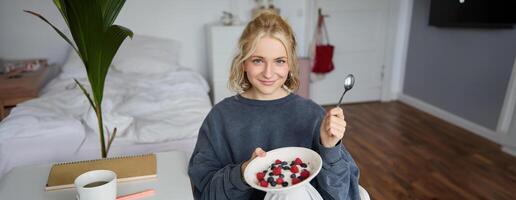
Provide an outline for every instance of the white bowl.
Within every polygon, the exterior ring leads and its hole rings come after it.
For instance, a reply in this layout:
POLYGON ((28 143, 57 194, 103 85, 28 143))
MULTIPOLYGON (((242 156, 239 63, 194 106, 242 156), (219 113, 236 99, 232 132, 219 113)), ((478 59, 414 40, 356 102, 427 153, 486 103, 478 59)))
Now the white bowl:
POLYGON ((319 154, 311 149, 300 147, 285 147, 272 150, 267 152, 265 157, 258 157, 252 160, 247 166, 244 172, 244 178, 247 183, 253 188, 267 192, 283 192, 297 188, 302 187, 307 184, 318 174, 321 169, 322 165, 322 160, 319 154), (299 157, 303 162, 308 164, 308 169, 310 172, 310 176, 304 180, 299 183, 294 185, 290 185, 286 187, 264 187, 260 186, 256 176, 257 173, 262 171, 268 169, 273 162, 277 159, 285 161, 291 161, 299 157))

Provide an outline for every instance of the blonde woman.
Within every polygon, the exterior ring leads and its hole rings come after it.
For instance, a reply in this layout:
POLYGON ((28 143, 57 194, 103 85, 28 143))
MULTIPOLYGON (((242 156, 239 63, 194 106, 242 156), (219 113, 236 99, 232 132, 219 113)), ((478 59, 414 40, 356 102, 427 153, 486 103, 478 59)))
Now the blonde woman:
POLYGON ((310 148, 318 152, 323 160, 322 170, 311 183, 325 200, 336 199, 359 199, 358 181, 359 171, 350 154, 346 151, 341 142, 346 126, 342 109, 335 108, 326 113, 322 107, 291 92, 299 86, 296 52, 296 42, 291 27, 279 16, 271 12, 264 12, 252 20, 246 27, 239 41, 239 52, 233 59, 229 81, 229 87, 239 94, 225 99, 213 107, 200 128, 197 143, 189 164, 188 172, 194 187, 194 199, 263 199, 266 193, 253 189, 244 182, 242 175, 249 161, 258 156, 265 156, 265 151, 288 146, 297 146, 310 148))

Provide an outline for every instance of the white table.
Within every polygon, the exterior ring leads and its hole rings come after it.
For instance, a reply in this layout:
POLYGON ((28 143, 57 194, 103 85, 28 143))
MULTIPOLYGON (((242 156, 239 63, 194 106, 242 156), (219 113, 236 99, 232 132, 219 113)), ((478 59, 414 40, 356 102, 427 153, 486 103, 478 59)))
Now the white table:
MULTIPOLYGON (((190 181, 187 172, 187 159, 184 152, 177 151, 169 152, 157 153, 157 179, 141 180, 118 183, 117 188, 118 192, 118 196, 132 193, 142 191, 146 189, 155 189, 156 192, 154 196, 144 198, 141 200, 151 200, 172 199, 189 200, 193 199, 190 181)), ((45 186, 51 165, 38 165, 40 166, 17 167, 10 171, 0 182, 0 200, 7 200, 28 199, 32 200, 75 200, 76 191, 75 188, 45 192, 45 186)))

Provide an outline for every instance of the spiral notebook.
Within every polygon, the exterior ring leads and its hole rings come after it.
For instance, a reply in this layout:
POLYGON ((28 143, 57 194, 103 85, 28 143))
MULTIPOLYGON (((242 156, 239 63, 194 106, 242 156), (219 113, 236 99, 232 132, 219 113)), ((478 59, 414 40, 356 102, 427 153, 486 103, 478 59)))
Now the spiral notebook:
POLYGON ((157 163, 155 154, 147 154, 145 155, 141 155, 117 157, 104 159, 72 162, 54 164, 51 168, 46 186, 46 191, 56 190, 74 187, 74 179, 83 173, 91 170, 104 169, 114 171, 117 175, 117 181, 120 182, 135 180, 155 178, 157 177, 157 163))

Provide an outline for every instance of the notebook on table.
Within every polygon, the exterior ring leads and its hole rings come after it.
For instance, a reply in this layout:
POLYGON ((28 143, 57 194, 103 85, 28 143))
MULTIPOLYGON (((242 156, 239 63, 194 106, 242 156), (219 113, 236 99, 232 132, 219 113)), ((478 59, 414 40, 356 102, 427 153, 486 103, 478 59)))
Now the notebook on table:
POLYGON ((72 162, 54 164, 51 169, 49 175, 45 189, 48 191, 69 188, 73 188, 75 178, 88 171, 102 169, 114 171, 117 175, 117 181, 120 182, 135 180, 155 178, 157 177, 157 163, 155 154, 148 154, 146 155, 126 156, 103 159, 72 162))

